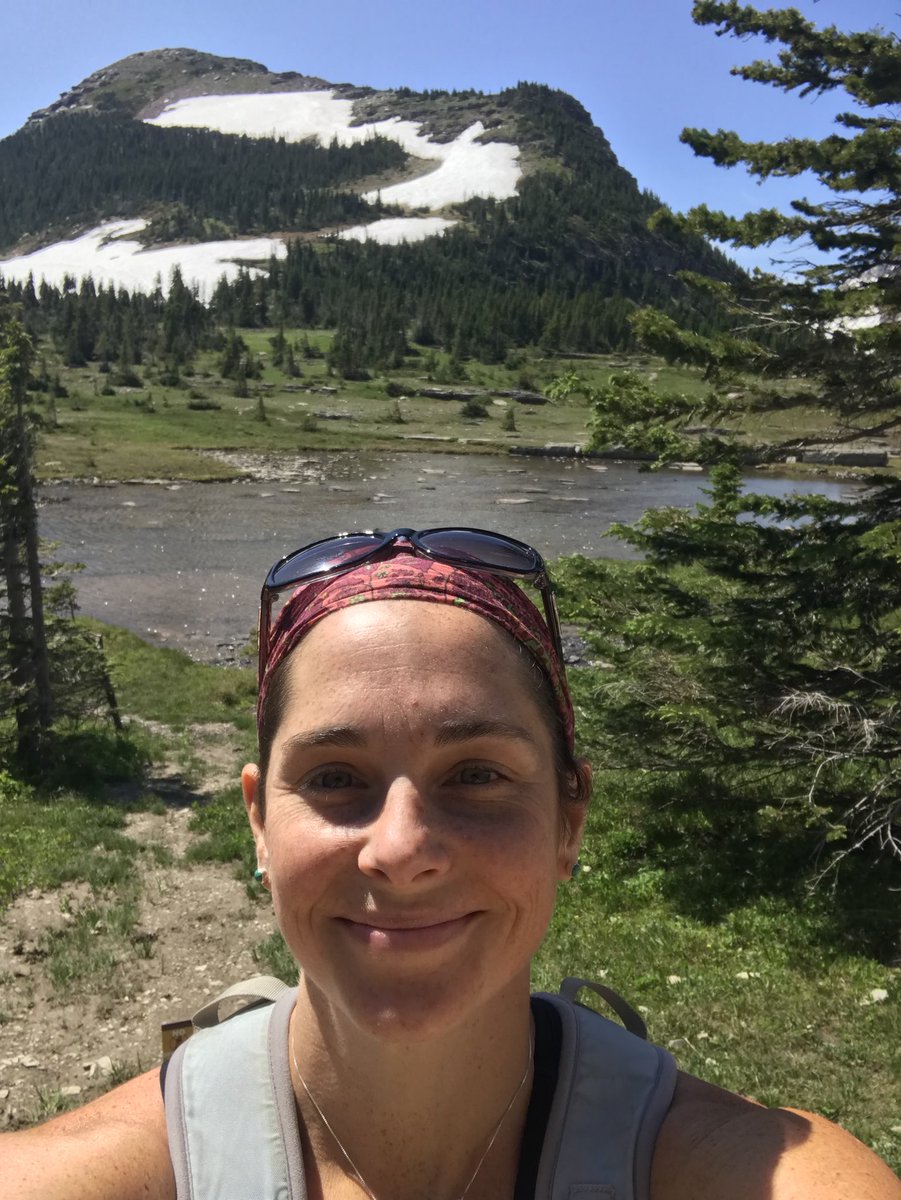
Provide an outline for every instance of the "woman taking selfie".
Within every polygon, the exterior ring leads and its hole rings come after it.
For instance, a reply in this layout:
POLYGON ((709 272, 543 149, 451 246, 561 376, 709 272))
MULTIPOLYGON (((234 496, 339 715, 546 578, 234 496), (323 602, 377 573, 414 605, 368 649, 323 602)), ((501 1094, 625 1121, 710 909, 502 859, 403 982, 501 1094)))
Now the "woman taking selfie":
POLYGON ((273 567, 263 589, 260 629, 259 763, 243 769, 243 790, 263 886, 271 891, 278 926, 302 971, 297 991, 195 1036, 173 1057, 162 1083, 152 1071, 78 1111, 0 1141, 0 1195, 31 1200, 160 1198, 190 1200, 590 1200, 899 1200, 901 1185, 879 1159, 844 1131, 817 1116, 764 1107, 680 1073, 668 1054, 574 1002, 572 997, 529 997, 530 964, 552 916, 556 888, 574 873, 588 802, 591 769, 574 755, 573 716, 552 595, 540 555, 525 544, 484 530, 448 529, 340 536, 297 551, 273 567), (543 616, 518 583, 531 582, 542 595, 543 616), (273 621, 274 601, 291 596, 273 621))

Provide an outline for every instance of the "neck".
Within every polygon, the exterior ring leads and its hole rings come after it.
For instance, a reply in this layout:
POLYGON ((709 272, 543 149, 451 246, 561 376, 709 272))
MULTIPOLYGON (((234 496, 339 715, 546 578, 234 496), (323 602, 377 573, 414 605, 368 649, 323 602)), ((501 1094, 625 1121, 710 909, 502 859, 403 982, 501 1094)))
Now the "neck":
POLYGON ((353 1172, 345 1151, 375 1200, 449 1200, 512 1197, 522 1134, 531 1091, 531 1025, 527 979, 456 1024, 427 1037, 362 1029, 336 1010, 304 979, 291 1025, 291 1049, 309 1094, 295 1073, 295 1092, 304 1130, 308 1174, 322 1195, 342 1195, 353 1172))

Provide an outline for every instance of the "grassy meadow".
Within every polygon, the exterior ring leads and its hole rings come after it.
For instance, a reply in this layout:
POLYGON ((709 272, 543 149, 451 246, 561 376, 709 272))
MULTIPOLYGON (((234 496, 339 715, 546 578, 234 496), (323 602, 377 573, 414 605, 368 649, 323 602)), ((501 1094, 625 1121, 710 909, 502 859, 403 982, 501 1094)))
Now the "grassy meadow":
MULTIPOLYGON (((698 370, 672 367, 644 356, 545 357, 537 350, 511 352, 503 364, 452 363, 447 354, 413 345, 402 367, 366 380, 346 381, 330 371, 325 359, 333 335, 321 330, 286 330, 301 375, 293 378, 274 365, 270 331, 246 329, 239 332, 261 365, 260 379, 248 379, 245 390, 219 374, 220 353, 205 351, 175 387, 160 383, 160 372, 151 363, 132 368, 131 386, 119 386, 116 368, 102 374, 97 363, 67 368, 45 354, 45 366, 61 394, 38 400, 45 421, 39 451, 39 469, 42 479, 81 478, 108 480, 147 478, 211 480, 233 477, 236 470, 208 453, 217 450, 294 453, 361 448, 419 449, 503 453, 515 446, 584 443, 590 410, 581 392, 562 403, 524 404, 496 393, 514 390, 542 393, 555 378, 573 369, 590 387, 602 384, 616 371, 628 368, 643 372, 660 388, 699 396, 704 386, 698 370), (485 415, 467 414, 462 401, 415 396, 414 391, 427 388, 480 392, 485 415)), ((814 434, 825 427, 825 415, 813 407, 772 416, 770 427, 748 431, 773 436, 814 434)))
MULTIPOLYGON (((616 780, 599 780, 578 879, 561 888, 557 915, 534 968, 535 987, 553 990, 568 973, 602 980, 642 1009, 653 1040, 670 1047, 685 1070, 768 1103, 810 1108, 840 1121, 901 1170, 901 991, 898 968, 875 960, 833 932, 827 893, 790 901, 761 893, 709 920, 697 915, 697 905, 667 882, 660 863, 634 852, 636 812, 631 811, 616 780)), ((81 882, 81 901, 65 929, 46 935, 48 970, 61 995, 79 988, 108 989, 123 958, 154 955, 154 946, 136 935, 134 924, 142 861, 165 852, 138 847, 123 831, 127 812, 162 802, 139 788, 142 766, 174 753, 188 779, 194 767, 189 729, 194 722, 217 722, 224 740, 252 755, 253 672, 249 667, 221 669, 195 663, 175 650, 151 648, 124 630, 104 630, 113 679, 130 724, 125 737, 83 727, 61 738, 70 781, 84 768, 84 785, 34 790, 5 774, 0 777, 0 910, 19 892, 81 882), (124 800, 120 780, 131 778, 138 783, 124 800)), ((229 787, 193 812, 193 825, 203 836, 182 865, 189 872, 205 859, 234 862, 237 877, 247 880, 254 860, 237 787, 229 787)), ((593 670, 574 671, 577 707, 590 717, 583 722, 582 752, 592 756, 590 709, 593 670)), ((257 947, 260 969, 291 976, 292 966, 278 937, 257 947)), ((267 897, 251 884, 254 903, 267 904, 267 897)), ((116 1079, 128 1072, 117 1063, 116 1079)))

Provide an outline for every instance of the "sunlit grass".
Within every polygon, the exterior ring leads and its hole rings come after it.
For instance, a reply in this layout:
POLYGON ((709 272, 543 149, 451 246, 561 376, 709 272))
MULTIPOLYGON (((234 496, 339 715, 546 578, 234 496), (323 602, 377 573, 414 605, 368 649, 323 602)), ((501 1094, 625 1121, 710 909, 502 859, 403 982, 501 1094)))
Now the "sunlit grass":
MULTIPOLYGON (((99 374, 96 363, 83 368, 61 368, 61 380, 69 395, 53 400, 54 420, 49 421, 38 446, 42 477, 223 479, 236 472, 201 451, 217 449, 291 453, 332 449, 414 449, 426 443, 433 450, 503 452, 515 445, 578 444, 586 442, 589 408, 583 395, 563 403, 524 406, 504 397, 488 398, 486 417, 474 421, 461 415, 461 402, 413 395, 423 387, 481 391, 520 390, 543 391, 556 376, 573 367, 591 386, 605 382, 611 372, 629 364, 655 374, 663 385, 695 393, 702 386, 698 372, 616 355, 585 358, 544 357, 536 351, 512 353, 507 364, 465 363, 463 378, 447 381, 448 354, 437 351, 432 361, 425 347, 388 373, 372 372, 370 380, 348 381, 330 373, 324 358, 296 358, 302 374, 294 379, 272 365, 271 330, 242 330, 241 335, 262 364, 261 379, 248 381, 248 396, 236 396, 234 382, 218 375, 219 354, 202 352, 180 387, 161 386, 142 365, 135 368, 141 387, 114 389, 112 396, 102 394, 111 376, 99 374), (501 428, 509 404, 515 408, 515 432, 501 428), (400 396, 389 395, 389 380, 400 396), (402 422, 390 417, 399 410, 402 422)), ((303 335, 324 353, 331 343, 332 332, 285 330, 289 342, 303 335)))
POLYGON ((102 633, 110 672, 122 711, 178 729, 194 723, 228 721, 244 732, 253 729, 256 688, 255 671, 250 667, 232 667, 225 669, 195 662, 178 650, 151 646, 127 630, 93 621, 87 621, 91 628, 102 633))
POLYGON ((899 1167, 901 1163, 901 1138, 893 1127, 901 1124, 901 995, 897 971, 864 957, 829 951, 798 907, 761 900, 713 925, 681 916, 672 905, 638 893, 628 903, 621 883, 611 884, 589 861, 578 880, 562 888, 555 919, 535 967, 536 985, 554 991, 566 974, 601 980, 641 1009, 653 1040, 672 1049, 682 1069, 766 1104, 807 1108, 839 1121, 899 1167))
POLYGON ((71 791, 61 791, 50 796, 40 796, 0 771, 0 911, 15 894, 35 888, 53 888, 70 881, 85 881, 95 889, 116 888, 133 875, 138 845, 124 834, 125 814, 121 809, 88 800, 71 791))

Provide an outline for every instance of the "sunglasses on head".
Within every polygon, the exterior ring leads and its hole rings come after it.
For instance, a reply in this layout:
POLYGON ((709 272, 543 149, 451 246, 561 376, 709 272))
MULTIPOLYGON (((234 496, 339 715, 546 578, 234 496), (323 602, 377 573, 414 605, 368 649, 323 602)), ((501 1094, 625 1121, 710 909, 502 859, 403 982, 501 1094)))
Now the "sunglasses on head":
POLYGON ((415 553, 461 569, 525 580, 537 589, 542 599, 548 629, 561 666, 564 660, 558 614, 545 564, 540 554, 527 544, 502 534, 474 528, 443 527, 418 531, 402 528, 387 532, 363 532, 342 534, 318 541, 296 550, 279 560, 270 570, 264 582, 261 595, 259 635, 259 679, 263 677, 270 650, 272 602, 279 594, 298 585, 341 575, 368 561, 376 560, 400 541, 407 543, 415 553))

